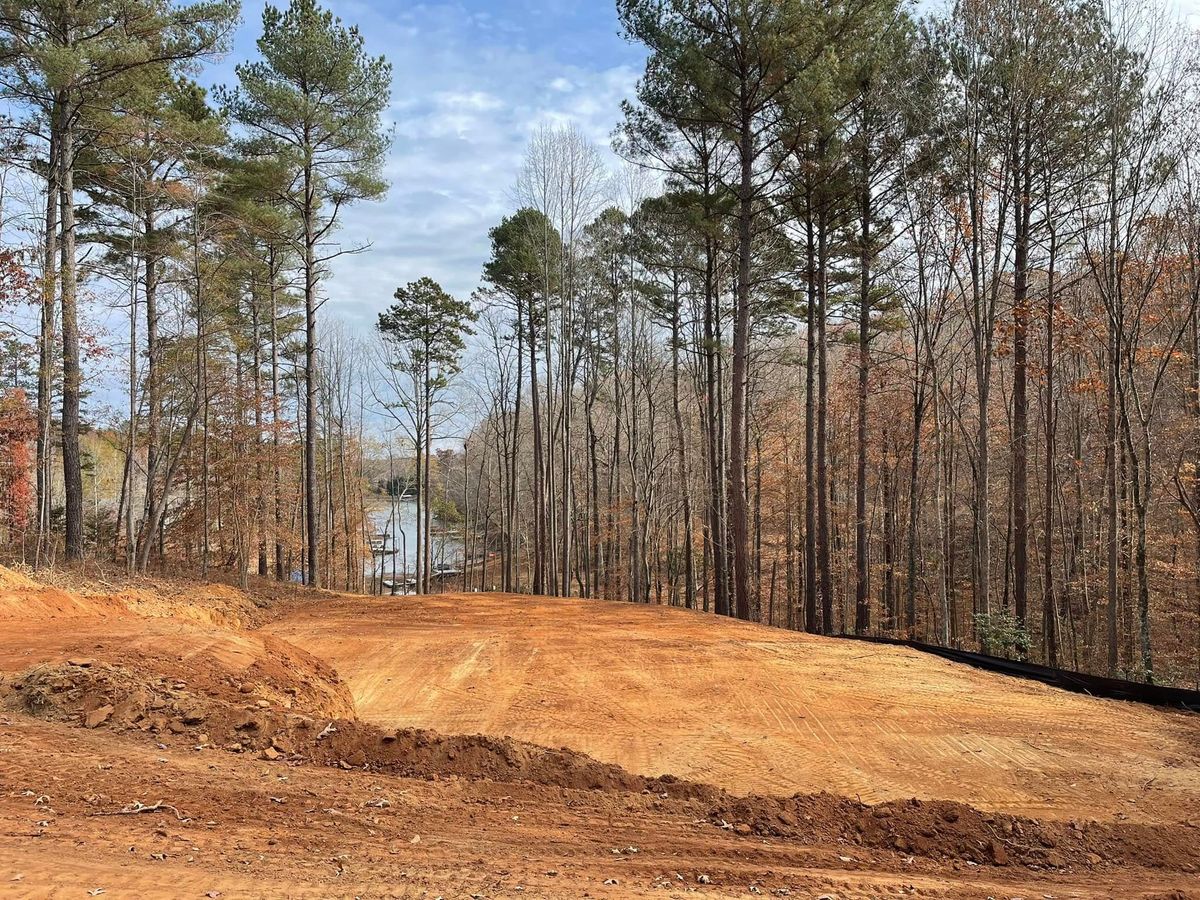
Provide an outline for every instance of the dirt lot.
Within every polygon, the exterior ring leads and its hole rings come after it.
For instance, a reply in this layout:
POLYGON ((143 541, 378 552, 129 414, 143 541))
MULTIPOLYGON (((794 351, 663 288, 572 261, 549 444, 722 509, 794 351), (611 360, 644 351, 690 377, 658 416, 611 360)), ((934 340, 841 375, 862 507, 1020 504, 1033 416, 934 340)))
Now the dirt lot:
POLYGON ((590 603, 477 596, 388 601, 353 598, 310 600, 186 584, 93 585, 81 592, 47 588, 0 572, 0 895, 31 897, 755 897, 1087 897, 1200 898, 1200 815, 1196 808, 1200 722, 1187 716, 1059 694, 913 654, 804 638, 673 611, 590 603))
POLYGON ((911 650, 819 638, 668 608, 498 595, 462 595, 363 602, 352 600, 304 609, 269 629, 332 664, 349 684, 360 717, 390 727, 431 727, 447 733, 495 733, 554 747, 567 746, 638 773, 674 775, 718 785, 736 793, 786 794, 826 790, 870 803, 913 797, 955 800, 991 810, 1057 818, 1172 822, 1200 815, 1200 717, 1089 697, 980 671, 911 650))

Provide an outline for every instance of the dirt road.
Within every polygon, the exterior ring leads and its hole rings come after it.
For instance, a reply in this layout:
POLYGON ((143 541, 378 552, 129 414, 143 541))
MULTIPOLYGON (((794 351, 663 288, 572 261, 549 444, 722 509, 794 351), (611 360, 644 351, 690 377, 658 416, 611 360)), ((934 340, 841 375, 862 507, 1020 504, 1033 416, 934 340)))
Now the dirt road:
POLYGON ((1096 699, 981 671, 913 651, 802 635, 680 610, 588 601, 470 594, 427 598, 353 599, 305 608, 269 629, 330 663, 348 683, 360 716, 384 726, 431 727, 443 732, 506 735, 553 747, 566 746, 645 775, 668 773, 746 793, 832 792, 869 802, 910 797, 953 799, 987 809, 1064 819, 1178 822, 1200 811, 1200 717, 1127 703, 1096 699))

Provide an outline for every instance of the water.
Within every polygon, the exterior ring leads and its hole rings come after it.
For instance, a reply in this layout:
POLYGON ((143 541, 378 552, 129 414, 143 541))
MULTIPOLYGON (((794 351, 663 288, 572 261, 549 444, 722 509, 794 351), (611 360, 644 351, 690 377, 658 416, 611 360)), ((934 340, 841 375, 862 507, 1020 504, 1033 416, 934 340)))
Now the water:
MULTIPOLYGON (((382 547, 366 565, 366 573, 378 580, 382 565, 382 578, 392 582, 394 570, 398 591, 410 579, 415 577, 417 559, 420 551, 417 541, 417 508, 414 500, 403 500, 391 505, 382 506, 368 511, 373 533, 388 536, 382 547)), ((436 522, 431 537, 431 553, 434 570, 441 568, 461 572, 464 560, 464 547, 459 535, 438 532, 436 522)))

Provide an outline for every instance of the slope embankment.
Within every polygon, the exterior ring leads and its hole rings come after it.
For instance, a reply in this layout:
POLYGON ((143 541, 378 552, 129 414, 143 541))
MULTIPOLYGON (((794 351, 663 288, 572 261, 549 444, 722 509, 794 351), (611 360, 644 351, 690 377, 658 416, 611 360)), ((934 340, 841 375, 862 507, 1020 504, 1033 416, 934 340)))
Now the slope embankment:
POLYGON ((740 793, 777 794, 828 792, 870 803, 916 798, 953 800, 989 810, 1029 816, 1110 821, 1175 822, 1200 818, 1200 716, 1124 702, 1097 699, 975 669, 904 648, 844 642, 751 625, 682 610, 565 599, 469 594, 419 598, 345 599, 299 609, 267 629, 330 663, 348 684, 361 718, 384 727, 429 727, 443 732, 505 735, 553 747, 565 746, 644 775, 671 774, 740 793))
POLYGON ((1189 898, 1200 861, 1199 823, 1176 815, 1195 799, 1196 758, 1194 721, 1165 712, 1068 696, 890 648, 886 653, 667 610, 598 603, 477 595, 395 600, 310 594, 265 584, 247 593, 227 586, 147 579, 46 583, 0 568, 0 894, 13 896, 214 897, 468 896, 481 897, 792 896, 843 898, 900 895, 958 898, 1025 896, 1189 898), (1005 720, 987 706, 1011 692, 1019 713, 1005 720), (1040 755, 1015 759, 1004 748, 1032 743, 1040 755), (1081 803, 1078 782, 1087 778, 1101 799, 1081 803), (1125 743, 1119 747, 1101 728, 1124 728, 1125 743))

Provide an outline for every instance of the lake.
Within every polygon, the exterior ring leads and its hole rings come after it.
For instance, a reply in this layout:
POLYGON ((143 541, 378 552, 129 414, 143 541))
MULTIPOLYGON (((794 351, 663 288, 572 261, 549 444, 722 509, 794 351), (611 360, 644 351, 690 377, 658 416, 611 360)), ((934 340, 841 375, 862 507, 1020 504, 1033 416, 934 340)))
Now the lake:
MULTIPOLYGON (((415 577, 417 559, 420 551, 417 540, 417 506, 414 500, 402 500, 392 504, 379 506, 368 511, 373 534, 385 535, 386 539, 376 550, 373 559, 366 564, 366 572, 378 581, 381 565, 383 579, 403 584, 410 578, 415 577)), ((442 567, 461 572, 464 560, 463 542, 457 534, 445 534, 438 531, 435 523, 435 531, 431 538, 431 554, 434 568, 442 567)))

